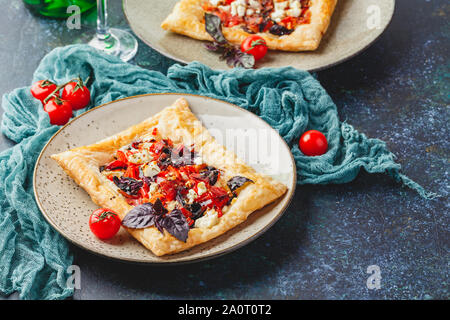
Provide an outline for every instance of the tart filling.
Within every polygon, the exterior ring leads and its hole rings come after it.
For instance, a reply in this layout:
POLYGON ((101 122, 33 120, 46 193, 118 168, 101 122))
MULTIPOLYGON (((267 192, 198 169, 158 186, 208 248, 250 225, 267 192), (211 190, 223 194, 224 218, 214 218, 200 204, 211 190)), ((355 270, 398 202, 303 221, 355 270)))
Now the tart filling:
POLYGON ((309 24, 311 20, 311 14, 310 9, 312 0, 209 0, 203 5, 204 11, 217 15, 221 20, 225 27, 239 27, 249 33, 255 33, 268 32, 274 35, 279 36, 292 33, 298 25, 305 24, 309 24))
MULTIPOLYGON (((111 181, 126 199, 127 203, 133 206, 137 206, 147 203, 160 202, 169 215, 174 210, 180 210, 190 228, 208 228, 214 226, 226 211, 228 206, 237 195, 241 187, 254 181, 241 176, 236 176, 226 181, 222 178, 221 170, 203 163, 201 158, 196 152, 192 146, 188 147, 182 144, 175 145, 170 139, 156 139, 150 135, 117 150, 112 161, 99 167, 99 171, 111 181)), ((155 136, 157 131, 153 130, 155 136)))

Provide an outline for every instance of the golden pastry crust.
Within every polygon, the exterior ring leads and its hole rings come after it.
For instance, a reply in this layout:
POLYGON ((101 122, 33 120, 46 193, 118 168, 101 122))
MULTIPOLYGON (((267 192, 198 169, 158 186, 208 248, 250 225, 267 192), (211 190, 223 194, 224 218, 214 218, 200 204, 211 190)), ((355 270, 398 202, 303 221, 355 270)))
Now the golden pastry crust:
MULTIPOLYGON (((317 49, 323 36, 328 28, 337 0, 312 0, 312 4, 310 8, 311 14, 311 20, 309 24, 302 24, 297 27, 294 32, 289 35, 277 36, 267 33, 256 33, 265 40, 269 49, 285 51, 311 51, 317 49)), ((195 39, 212 41, 212 37, 205 31, 204 20, 204 11, 202 7, 205 0, 181 0, 174 6, 173 10, 160 26, 164 29, 169 30, 195 39)), ((229 42, 236 44, 241 44, 245 38, 251 35, 243 30, 238 26, 229 28, 223 27, 223 34, 229 42)))
POLYGON ((154 116, 126 130, 92 145, 80 147, 51 156, 77 184, 86 190, 97 205, 109 208, 117 212, 122 220, 132 208, 118 191, 117 187, 99 171, 99 167, 112 159, 116 150, 152 132, 156 126, 159 138, 168 137, 175 143, 182 143, 186 145, 194 144, 196 150, 201 154, 203 162, 223 170, 225 180, 237 175, 248 177, 255 182, 243 187, 235 201, 229 207, 226 213, 219 219, 219 223, 210 228, 190 228, 187 241, 183 242, 177 239, 164 230, 164 236, 154 226, 143 229, 126 229, 140 242, 158 256, 182 251, 221 235, 246 220, 251 213, 272 202, 283 195, 287 189, 285 185, 269 177, 258 173, 252 168, 237 158, 235 154, 227 150, 214 139, 191 111, 186 100, 182 98, 176 101, 172 106, 166 108, 154 116))

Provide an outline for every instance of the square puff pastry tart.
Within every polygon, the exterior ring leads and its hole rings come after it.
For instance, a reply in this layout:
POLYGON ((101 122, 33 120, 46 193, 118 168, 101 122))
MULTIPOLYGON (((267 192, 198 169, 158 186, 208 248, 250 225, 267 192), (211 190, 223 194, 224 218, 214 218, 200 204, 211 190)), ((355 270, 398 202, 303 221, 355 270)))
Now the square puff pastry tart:
MULTIPOLYGON (((153 160, 151 156, 141 161, 135 161, 138 149, 143 150, 142 144, 149 146, 153 153, 156 147, 169 143, 174 149, 178 146, 190 146, 195 154, 201 154, 201 164, 197 159, 183 168, 203 168, 200 173, 193 173, 193 177, 209 177, 211 184, 206 181, 206 187, 215 189, 206 191, 204 182, 182 180, 188 187, 180 187, 184 192, 184 199, 176 197, 176 201, 164 202, 165 208, 172 207, 166 211, 169 215, 171 210, 185 205, 192 211, 195 195, 200 200, 202 191, 207 194, 212 191, 231 195, 226 201, 205 211, 200 209, 200 205, 195 206, 201 213, 199 217, 188 216, 189 226, 186 239, 181 240, 162 228, 158 228, 154 225, 138 229, 126 227, 127 231, 157 256, 179 252, 205 242, 222 234, 245 221, 250 214, 279 198, 286 192, 287 187, 283 184, 257 172, 216 141, 191 111, 187 101, 181 97, 171 106, 167 107, 157 114, 130 128, 92 145, 80 147, 51 156, 75 182, 87 191, 94 202, 101 207, 109 208, 117 213, 122 221, 133 208, 146 202, 154 202, 155 197, 151 192, 156 192, 157 196, 165 197, 167 189, 156 191, 171 179, 169 175, 159 177, 168 168, 156 168, 156 172, 147 168, 153 160), (132 156, 137 165, 128 161, 129 167, 141 167, 138 176, 143 174, 151 176, 144 181, 151 186, 145 199, 130 199, 126 188, 121 189, 118 177, 129 175, 129 171, 117 165, 118 150, 132 156), (244 182, 229 188, 227 182, 244 182), (213 216, 213 223, 207 216, 213 216), (214 208, 221 212, 219 216, 214 208)), ((140 179, 135 175, 136 180, 125 178, 136 182, 140 179)), ((183 209, 183 214, 190 212, 183 209)))
POLYGON ((181 0, 174 6, 173 10, 161 24, 162 28, 200 40, 207 40, 212 41, 212 37, 206 32, 204 18, 205 12, 215 13, 219 16, 224 24, 222 30, 226 39, 231 43, 240 45, 246 37, 252 34, 256 34, 264 38, 269 49, 285 51, 311 51, 317 49, 323 36, 328 28, 337 0, 204 0, 181 0), (275 25, 278 30, 272 31, 270 27, 275 25), (288 30, 282 28, 286 26, 288 30))

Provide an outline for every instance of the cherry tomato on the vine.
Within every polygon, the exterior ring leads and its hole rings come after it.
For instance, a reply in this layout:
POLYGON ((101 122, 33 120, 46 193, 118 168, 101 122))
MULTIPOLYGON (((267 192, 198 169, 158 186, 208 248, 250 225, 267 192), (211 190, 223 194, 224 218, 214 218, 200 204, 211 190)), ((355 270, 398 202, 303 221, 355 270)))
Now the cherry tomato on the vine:
POLYGON ((67 123, 72 116, 72 109, 71 104, 67 101, 62 100, 58 97, 51 98, 44 104, 44 109, 48 114, 50 118, 50 123, 54 125, 63 125, 67 123))
POLYGON ((241 51, 249 54, 253 55, 256 61, 262 59, 266 54, 268 49, 267 46, 266 41, 261 37, 257 35, 252 35, 250 36, 249 36, 242 42, 241 47, 241 51))
POLYGON ((91 215, 89 221, 89 226, 94 235, 101 239, 109 239, 113 237, 119 230, 121 225, 121 221, 117 213, 109 209, 105 208, 101 208, 94 211, 91 215))
POLYGON ((31 93, 34 97, 42 102, 57 88, 57 85, 52 82, 48 80, 42 80, 35 82, 31 87, 31 93))
POLYGON ((84 85, 82 80, 78 78, 78 80, 70 82, 64 86, 62 93, 62 99, 69 101, 72 106, 72 109, 75 110, 81 109, 85 107, 89 104, 90 100, 90 92, 88 88, 84 85))
POLYGON ((327 152, 328 146, 327 140, 324 134, 319 131, 315 130, 309 130, 302 135, 299 141, 299 147, 303 154, 310 156, 317 156, 325 154, 327 152))

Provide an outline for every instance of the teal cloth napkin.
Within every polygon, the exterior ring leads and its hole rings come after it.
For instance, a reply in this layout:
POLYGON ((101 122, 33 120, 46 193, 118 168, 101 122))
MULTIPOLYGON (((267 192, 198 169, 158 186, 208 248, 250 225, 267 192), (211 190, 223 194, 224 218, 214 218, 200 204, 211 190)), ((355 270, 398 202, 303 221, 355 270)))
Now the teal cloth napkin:
MULTIPOLYGON (((34 74, 32 82, 46 78, 61 83, 79 75, 84 79, 90 76, 93 81, 90 87, 92 99, 90 107, 128 96, 150 93, 170 92, 199 94, 230 102, 255 113, 275 128, 290 146, 296 162, 299 184, 345 183, 354 179, 362 167, 369 173, 387 173, 395 179, 414 189, 423 197, 430 198, 435 196, 399 172, 401 168, 383 141, 368 138, 354 129, 351 125, 339 121, 336 106, 317 80, 307 72, 290 68, 249 70, 239 69, 216 71, 196 62, 183 66, 174 64, 168 71, 167 76, 159 72, 143 69, 97 51, 86 45, 73 45, 54 49, 44 57, 34 74), (326 154, 318 157, 308 157, 303 155, 297 146, 299 135, 309 129, 317 129, 326 134, 330 147, 326 154)), ((18 144, 0 154, 0 201, 1 205, 0 222, 0 291, 6 295, 18 290, 23 299, 61 299, 73 295, 73 290, 65 283, 70 275, 67 271, 73 260, 66 241, 46 223, 35 202, 32 183, 34 164, 42 148, 59 127, 51 125, 39 101, 32 98, 29 87, 23 87, 3 96, 2 105, 4 112, 1 127, 2 133, 18 144)), ((78 110, 76 115, 86 111, 78 110)))

